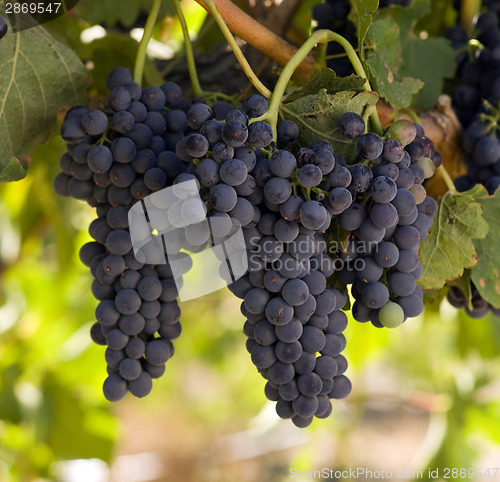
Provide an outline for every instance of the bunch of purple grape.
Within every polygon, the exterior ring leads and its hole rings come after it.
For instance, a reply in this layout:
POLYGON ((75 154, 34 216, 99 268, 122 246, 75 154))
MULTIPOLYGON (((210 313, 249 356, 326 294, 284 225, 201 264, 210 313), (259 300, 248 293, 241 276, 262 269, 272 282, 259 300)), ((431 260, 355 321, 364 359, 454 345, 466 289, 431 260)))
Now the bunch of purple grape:
POLYGON ((243 329, 252 361, 266 380, 265 395, 276 403, 277 414, 302 428, 312 423, 313 417, 326 418, 332 411, 331 399, 345 398, 351 391, 351 383, 345 375, 348 360, 340 353, 345 349, 348 318, 342 310, 348 306, 348 284, 355 299, 353 314, 359 322, 371 321, 376 327, 394 327, 422 311, 422 290, 415 284, 421 272, 418 257, 418 242, 426 236, 437 207, 422 185, 440 163, 440 157, 420 127, 408 121, 396 121, 382 137, 367 131, 362 117, 350 112, 339 118, 338 131, 358 149, 347 159, 334 152, 332 145, 321 138, 306 148, 299 145, 299 127, 288 119, 278 123, 276 135, 265 119, 268 101, 260 95, 250 96, 238 109, 223 100, 211 104, 185 98, 177 85, 169 81, 160 87, 139 88, 127 69, 117 68, 108 77, 109 96, 102 111, 78 107, 69 110, 60 133, 69 146, 54 186, 59 194, 84 200, 97 209, 98 217, 88 229, 94 241, 82 247, 81 258, 95 276, 92 289, 99 303, 91 333, 95 342, 106 346, 109 376, 104 383, 104 395, 113 402, 123 397, 127 390, 139 397, 151 391, 151 379, 160 376, 173 352, 172 340, 180 335, 177 277, 168 263, 150 263, 133 250, 128 215, 132 207, 155 197, 164 189, 191 180, 203 205, 203 220, 183 205, 174 221, 169 210, 168 221, 183 228, 180 235, 163 247, 197 253, 242 230, 246 254, 244 276, 226 280, 231 291, 242 300, 241 310, 246 319, 243 329), (333 233, 342 232, 342 239, 336 239, 333 233))
POLYGON ((98 217, 90 224, 89 233, 94 240, 84 245, 80 251, 80 259, 90 270, 94 278, 92 292, 99 302, 96 311, 96 321, 91 330, 91 338, 98 344, 107 346, 105 353, 108 375, 103 388, 105 397, 111 401, 118 401, 129 391, 137 397, 143 397, 151 391, 153 378, 159 378, 165 371, 165 364, 174 352, 172 341, 181 334, 180 311, 177 301, 177 289, 169 266, 145 264, 134 255, 129 227, 129 209, 134 203, 172 183, 186 169, 182 163, 174 164, 166 148, 169 138, 164 135, 167 123, 177 126, 169 131, 176 134, 186 129, 185 124, 176 124, 178 116, 173 107, 187 100, 181 97, 181 90, 174 84, 167 83, 160 87, 147 87, 143 90, 132 78, 131 74, 126 68, 117 68, 110 73, 106 83, 110 91, 105 108, 91 111, 86 107, 78 106, 69 110, 61 127, 61 135, 67 144, 67 152, 60 159, 61 172, 55 180, 55 189, 61 195, 83 200, 96 209, 98 217), (169 109, 169 115, 164 115, 166 105, 169 109))
POLYGON ((346 210, 343 204, 336 221, 345 232, 344 242, 338 248, 338 253, 344 264, 339 274, 339 281, 344 285, 352 284, 352 294, 356 301, 352 309, 354 318, 361 322, 371 321, 375 327, 397 327, 408 318, 416 316, 423 311, 423 292, 416 282, 423 272, 418 255, 420 241, 426 238, 437 208, 437 202, 427 195, 422 183, 433 175, 441 160, 430 139, 425 136, 421 127, 409 121, 397 121, 388 128, 384 139, 373 133, 363 134, 365 127, 363 119, 356 114, 348 113, 341 117, 339 124, 340 131, 348 138, 358 139, 357 148, 361 161, 351 165, 340 175, 333 174, 328 181, 330 187, 335 186, 329 195, 330 203, 333 192, 339 191, 350 203, 346 210))

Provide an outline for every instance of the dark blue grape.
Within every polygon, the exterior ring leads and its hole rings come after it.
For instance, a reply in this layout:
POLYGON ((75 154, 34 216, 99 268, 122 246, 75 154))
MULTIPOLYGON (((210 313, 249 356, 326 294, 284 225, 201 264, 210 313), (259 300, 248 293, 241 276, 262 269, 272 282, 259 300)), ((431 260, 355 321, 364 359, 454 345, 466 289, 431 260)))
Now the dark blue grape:
POLYGON ((366 217, 366 212, 364 208, 359 204, 353 202, 346 210, 341 213, 337 219, 341 227, 349 231, 353 231, 359 228, 365 219, 366 217))
POLYGON ((364 286, 362 294, 362 300, 365 305, 370 308, 375 309, 380 308, 388 302, 389 298, 389 291, 385 285, 381 282, 377 281, 378 282, 371 283, 364 286))
POLYGON ((221 132, 221 136, 224 143, 232 147, 236 147, 244 145, 248 137, 248 128, 243 122, 239 121, 231 121, 225 124, 221 132))
POLYGON ((122 86, 131 82, 133 82, 133 78, 130 70, 124 67, 117 67, 111 71, 108 75, 106 80, 106 84, 109 90, 122 86))
POLYGON ((304 227, 313 230, 317 230, 325 223, 327 214, 326 215, 326 210, 319 202, 315 201, 306 201, 301 205, 299 213, 299 218, 304 227))
POLYGON ((377 203, 387 203, 392 201, 396 195, 398 190, 396 184, 393 180, 388 177, 384 176, 379 176, 374 178, 370 187, 369 192, 373 200, 377 203))
POLYGON ((152 378, 150 374, 144 371, 142 371, 139 377, 135 379, 128 382, 128 389, 132 395, 140 398, 144 397, 150 393, 152 388, 152 378))
POLYGON ((380 228, 387 229, 397 224, 399 218, 398 213, 396 209, 392 203, 388 203, 380 204, 376 203, 372 208, 370 214, 370 218, 374 225, 380 228))
POLYGON ((126 110, 133 116, 136 123, 140 123, 144 121, 147 117, 147 111, 146 106, 142 103, 138 101, 132 101, 128 109, 126 110))
POLYGON ((349 169, 352 179, 349 188, 355 193, 361 193, 366 191, 369 189, 371 182, 373 178, 373 174, 370 168, 362 164, 355 164, 351 166, 350 165, 349 169))
POLYGON ((106 399, 111 402, 115 402, 121 400, 125 395, 127 391, 127 382, 117 373, 108 376, 104 382, 103 387, 103 392, 106 399))
POLYGON ((266 98, 261 95, 253 95, 244 101, 242 105, 242 111, 250 118, 255 118, 260 116, 264 114, 267 110, 268 106, 268 102, 266 98))
POLYGON ((391 271, 387 273, 387 282, 391 293, 397 296, 409 296, 415 291, 416 285, 415 279, 413 278, 411 274, 397 271, 391 271))
POLYGON ((127 110, 131 103, 131 96, 128 90, 123 87, 116 87, 109 92, 108 97, 108 103, 111 108, 115 111, 120 111, 127 110))
POLYGON ((232 210, 235 206, 237 201, 237 196, 236 192, 233 187, 225 184, 217 184, 213 189, 210 194, 210 200, 213 206, 217 211, 224 212, 228 212, 232 210))
POLYGON ((278 125, 277 130, 278 140, 283 143, 287 145, 293 143, 298 139, 299 133, 299 129, 296 123, 292 121, 288 120, 282 120, 278 125))
POLYGON ((281 297, 277 297, 270 299, 266 306, 265 311, 267 319, 273 324, 278 326, 285 325, 291 321, 293 317, 294 311, 293 307, 289 304, 281 297))
POLYGON ((336 187, 329 192, 328 196, 328 200, 332 208, 330 212, 333 214, 340 214, 344 212, 352 203, 353 199, 351 193, 346 189, 342 187, 336 187))
POLYGON ((378 158, 382 153, 384 144, 381 138, 376 134, 372 133, 368 133, 361 136, 358 140, 357 146, 358 152, 363 158, 370 160, 374 160, 378 158))
POLYGON ((220 167, 219 172, 220 179, 226 184, 230 186, 237 186, 243 183, 247 177, 248 173, 246 166, 241 160, 237 159, 229 159, 223 163, 220 167))
POLYGON ((137 148, 134 142, 130 139, 123 137, 121 137, 114 140, 111 146, 111 150, 113 157, 116 162, 123 163, 127 163, 132 161, 136 155, 137 151, 137 148))
POLYGON ((95 136, 99 136, 103 134, 106 130, 108 125, 108 119, 105 113, 99 110, 94 110, 89 112, 84 115, 81 122, 84 130, 90 135, 95 136))
POLYGON ((267 122, 261 121, 256 121, 249 124, 248 129, 248 142, 252 147, 257 148, 264 148, 270 144, 273 138, 273 132, 271 126, 267 122))
POLYGON ((267 181, 264 187, 264 195, 267 200, 272 203, 277 204, 281 204, 287 200, 290 196, 292 192, 292 187, 289 181, 287 179, 276 177, 267 181))
POLYGON ((113 130, 121 134, 125 134, 131 131, 135 124, 135 119, 133 115, 128 111, 119 111, 114 114, 112 118, 111 126, 113 130))
POLYGON ((347 112, 340 117, 338 121, 338 128, 341 135, 345 137, 350 139, 354 139, 360 137, 364 133, 365 129, 365 123, 362 117, 355 113, 351 112, 347 112))

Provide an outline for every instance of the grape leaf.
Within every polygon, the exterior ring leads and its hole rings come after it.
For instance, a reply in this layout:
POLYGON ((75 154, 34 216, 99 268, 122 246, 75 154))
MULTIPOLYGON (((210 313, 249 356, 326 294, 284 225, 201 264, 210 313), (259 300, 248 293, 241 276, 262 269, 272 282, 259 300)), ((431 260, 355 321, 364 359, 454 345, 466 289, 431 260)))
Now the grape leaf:
MULTIPOLYGON (((391 8, 379 9, 375 15, 369 32, 370 36, 378 20, 384 19, 397 25, 399 29, 400 56, 397 70, 400 76, 417 79, 423 82, 423 87, 414 96, 412 105, 419 109, 424 110, 434 107, 438 97, 443 92, 444 79, 453 77, 456 69, 455 54, 448 40, 441 38, 428 38, 419 34, 415 27, 419 19, 425 16, 430 10, 431 0, 413 0, 409 7, 392 6, 391 8)), ((384 73, 372 70, 372 74, 376 77, 384 73)), ((394 107, 399 108, 406 106, 394 103, 394 107)), ((378 54, 374 51, 371 56, 378 54)), ((390 65, 391 71, 395 68, 390 65)))
MULTIPOLYGON (((127 27, 132 26, 142 13, 146 14, 151 10, 152 4, 152 0, 127 0, 126 4, 121 0, 108 0, 97 2, 94 0, 80 0, 77 8, 78 16, 87 20, 93 24, 104 24, 107 26, 114 26, 119 23, 127 27)), ((175 12, 172 1, 161 2, 160 13, 161 16, 173 16, 175 12)))
POLYGON ((322 89, 316 94, 310 94, 288 103, 282 104, 281 111, 285 118, 292 120, 299 126, 299 139, 302 145, 308 145, 319 139, 327 140, 332 144, 335 152, 345 157, 350 157, 356 154, 356 140, 346 139, 338 131, 337 123, 340 116, 347 112, 354 112, 362 115, 366 105, 374 106, 378 100, 378 95, 374 92, 367 92, 343 91, 332 94, 328 94, 326 89, 322 89))
POLYGON ((29 156, 37 142, 42 142, 55 126, 57 113, 62 105, 83 102, 84 93, 89 80, 88 72, 73 50, 58 42, 40 25, 14 34, 10 30, 2 40, 0 53, 0 123, 2 130, 0 141, 0 182, 15 181, 25 177, 29 156))
POLYGON ((351 0, 351 10, 349 18, 356 25, 357 31, 358 44, 362 46, 372 20, 372 14, 377 11, 379 0, 351 0))
POLYGON ((8 182, 17 181, 22 179, 26 176, 27 168, 27 162, 21 160, 14 156, 4 162, 0 160, 0 182, 8 182))
POLYGON ((413 97, 424 85, 421 80, 410 77, 402 77, 400 68, 402 60, 400 39, 400 30, 398 25, 393 21, 389 19, 381 19, 372 24, 370 30, 370 37, 373 49, 367 59, 367 63, 372 74, 372 82, 378 93, 383 97, 392 105, 396 107, 403 108, 410 106, 413 97))
POLYGON ((471 273, 471 278, 480 294, 482 298, 486 300, 496 308, 500 308, 500 251, 498 248, 497 241, 500 237, 500 190, 497 190, 493 196, 488 196, 478 199, 483 208, 483 216, 489 224, 490 232, 486 238, 475 240, 474 243, 478 256, 478 262, 471 273))
POLYGON ((358 92, 362 92, 365 79, 356 75, 352 75, 345 77, 338 77, 334 71, 328 68, 324 68, 314 73, 308 82, 301 88, 294 91, 286 97, 285 102, 290 102, 306 95, 313 94, 325 88, 328 94, 334 94, 338 92, 348 90, 358 92))
POLYGON ((420 257, 423 269, 423 273, 418 282, 423 289, 440 289, 446 281, 461 276, 465 268, 473 268, 477 263, 477 255, 473 240, 485 238, 488 233, 488 224, 482 215, 483 209, 478 199, 484 195, 485 188, 479 185, 468 191, 454 194, 447 192, 440 201, 439 208, 427 238, 420 245, 420 257))

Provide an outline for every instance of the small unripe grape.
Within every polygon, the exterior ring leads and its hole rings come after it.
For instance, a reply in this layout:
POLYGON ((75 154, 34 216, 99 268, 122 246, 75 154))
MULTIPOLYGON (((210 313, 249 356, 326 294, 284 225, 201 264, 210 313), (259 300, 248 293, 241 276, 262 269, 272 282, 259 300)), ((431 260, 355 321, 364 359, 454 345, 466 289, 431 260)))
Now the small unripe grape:
POLYGON ((399 326, 403 323, 405 315, 403 310, 399 304, 392 302, 387 302, 384 306, 380 308, 378 315, 381 324, 388 328, 395 328, 399 326))
POLYGON ((424 201, 427 195, 426 190, 421 184, 415 184, 408 190, 414 195, 416 202, 417 206, 418 205, 424 201))
POLYGON ((417 166, 418 165, 423 169, 425 177, 425 179, 428 179, 433 176, 436 170, 436 166, 433 160, 428 157, 424 157, 419 161, 417 162, 417 166))
POLYGON ((388 136, 389 138, 398 140, 404 147, 414 140, 417 134, 416 128, 413 122, 405 119, 400 119, 395 122, 389 127, 388 132, 388 136))

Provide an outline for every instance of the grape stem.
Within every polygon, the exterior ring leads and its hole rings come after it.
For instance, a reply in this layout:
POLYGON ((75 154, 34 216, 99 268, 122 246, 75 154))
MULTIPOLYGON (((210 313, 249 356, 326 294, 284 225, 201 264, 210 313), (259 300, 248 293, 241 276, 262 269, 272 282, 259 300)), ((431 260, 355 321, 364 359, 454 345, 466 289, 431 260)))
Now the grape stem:
POLYGON ((413 109, 409 108, 405 108, 407 109, 402 109, 402 111, 401 112, 406 114, 414 123, 421 125, 422 123, 419 117, 416 112, 413 109))
POLYGON ((208 92, 203 90, 199 81, 193 49, 189 34, 189 31, 182 10, 180 3, 180 0, 174 0, 174 4, 183 34, 185 50, 185 54, 192 88, 192 94, 196 97, 210 99, 221 99, 233 102, 233 97, 217 92, 208 92))
MULTIPOLYGON (((252 122, 260 120, 267 120, 273 129, 275 142, 277 137, 276 129, 281 101, 293 73, 315 46, 319 43, 327 43, 334 41, 340 44, 344 49, 357 75, 366 79, 363 88, 366 91, 372 91, 368 77, 356 52, 349 42, 343 37, 333 31, 322 29, 315 32, 310 36, 292 57, 284 67, 279 77, 272 95, 267 112, 262 116, 258 118, 252 119, 252 122)), ((374 131, 382 136, 383 132, 376 108, 372 108, 369 115, 372 122, 374 131)))
POLYGON ((179 20, 183 34, 186 59, 190 78, 192 87, 192 92, 195 97, 203 97, 203 90, 200 84, 197 72, 195 60, 192 46, 186 21, 180 4, 180 0, 174 0, 174 4, 177 16, 179 20))
POLYGON ((457 190, 456 189, 453 181, 451 177, 444 166, 445 165, 440 165, 439 169, 438 170, 444 181, 447 187, 449 192, 452 194, 457 194, 457 190))
POLYGON ((236 41, 235 40, 231 32, 217 8, 213 0, 204 0, 207 9, 217 23, 221 31, 226 39, 244 72, 253 86, 266 98, 271 98, 271 91, 264 85, 253 71, 251 67, 236 41))
POLYGON ((474 26, 474 18, 478 13, 480 9, 481 5, 481 0, 464 0, 461 2, 460 17, 460 23, 467 33, 470 38, 473 32, 474 26))
MULTIPOLYGON (((262 25, 243 11, 229 0, 197 0, 195 1, 208 11, 209 11, 207 4, 212 3, 217 7, 217 11, 223 19, 229 30, 243 39, 264 54, 284 67, 297 49, 285 40, 262 25)), ((295 72, 294 79, 299 82, 304 83, 318 70, 318 66, 313 57, 306 57, 295 72)))
POLYGON ((147 48, 152 36, 154 27, 157 21, 161 4, 161 0, 153 0, 151 10, 148 16, 141 40, 138 47, 134 70, 134 81, 140 85, 142 85, 142 80, 144 72, 145 61, 147 53, 147 48))

